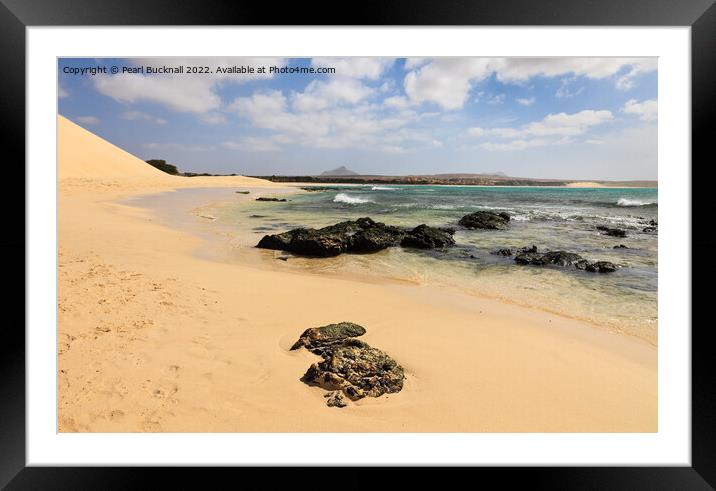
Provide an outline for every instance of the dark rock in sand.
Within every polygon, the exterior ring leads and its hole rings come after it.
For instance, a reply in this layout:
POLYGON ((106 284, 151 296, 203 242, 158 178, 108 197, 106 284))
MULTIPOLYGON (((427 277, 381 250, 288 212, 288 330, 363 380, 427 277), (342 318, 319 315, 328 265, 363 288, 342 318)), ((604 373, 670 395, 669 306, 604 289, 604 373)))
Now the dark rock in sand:
POLYGON ((334 347, 341 343, 344 339, 362 336, 367 331, 362 326, 349 322, 341 322, 336 324, 331 324, 324 326, 305 330, 291 348, 291 350, 295 350, 304 347, 317 354, 322 354, 327 347, 334 347))
POLYGON ((361 326, 347 321, 317 328, 307 329, 291 349, 306 348, 322 357, 322 361, 312 364, 302 378, 305 383, 319 386, 332 392, 326 395, 328 407, 342 407, 346 405, 343 395, 354 401, 367 396, 376 397, 386 393, 394 393, 402 390, 404 378, 403 368, 385 353, 355 338, 365 333, 365 329, 361 326))
MULTIPOLYGON (((332 226, 334 227, 319 230, 311 229, 296 229, 283 234, 279 234, 281 243, 289 235, 290 241, 281 249, 303 255, 312 256, 325 257, 336 256, 348 250, 351 234, 355 232, 346 227, 332 226)), ((260 241, 257 247, 261 247, 260 241)))
POLYGON ((323 397, 327 397, 326 405, 329 407, 337 407, 341 408, 347 406, 347 404, 344 400, 342 393, 338 391, 332 391, 334 392, 329 392, 323 397))
POLYGON ((250 192, 248 191, 235 191, 235 193, 240 194, 250 194, 250 192))
POLYGON ((452 229, 441 229, 421 225, 411 231, 407 231, 377 222, 367 217, 352 221, 348 221, 317 229, 309 229, 301 228, 274 235, 265 235, 256 246, 262 248, 289 251, 297 254, 320 257, 336 256, 342 253, 368 253, 399 245, 406 247, 433 248, 454 245, 453 233, 452 229))
POLYGON ((656 227, 648 226, 650 227, 647 227, 643 228, 643 232, 647 233, 654 232, 657 230, 656 227))
POLYGON ((287 202, 287 199, 283 198, 273 198, 263 197, 259 197, 255 199, 257 200, 255 201, 272 202, 287 202))
POLYGON ((617 245, 613 246, 613 249, 627 249, 628 247, 622 244, 617 245))
POLYGON ((342 342, 340 346, 324 353, 322 362, 315 363, 309 368, 303 378, 304 382, 317 385, 327 390, 339 390, 351 400, 357 400, 367 396, 378 397, 386 393, 396 393, 403 389, 404 372, 402 367, 385 353, 357 339, 347 339, 342 342))
POLYGON ((434 228, 423 224, 416 227, 404 236, 400 244, 403 247, 408 247, 424 249, 431 249, 444 247, 454 245, 455 241, 453 237, 455 230, 448 228, 434 228))
POLYGON ((459 225, 469 229, 505 229, 510 219, 510 215, 504 212, 478 211, 462 217, 459 221, 459 225))
POLYGON ((622 229, 609 227, 607 226, 600 225, 595 228, 602 232, 606 235, 616 237, 626 237, 626 231, 622 229))
POLYGON ((265 235, 258 243, 257 247, 266 249, 281 250, 288 250, 289 247, 293 238, 293 234, 289 232, 279 234, 271 235, 265 235))

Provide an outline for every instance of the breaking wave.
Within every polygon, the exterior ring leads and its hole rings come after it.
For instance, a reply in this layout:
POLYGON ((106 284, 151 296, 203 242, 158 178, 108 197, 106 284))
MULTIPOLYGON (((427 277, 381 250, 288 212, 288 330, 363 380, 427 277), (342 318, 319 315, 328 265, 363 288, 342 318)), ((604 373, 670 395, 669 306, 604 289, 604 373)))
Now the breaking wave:
POLYGON ((339 193, 334 197, 333 202, 349 204, 354 205, 356 204, 373 203, 374 201, 367 199, 362 198, 348 195, 344 193, 339 193))
POLYGON ((617 206, 625 207, 629 207, 648 206, 655 205, 658 203, 652 202, 633 199, 621 198, 616 202, 617 206))
POLYGON ((370 189, 376 191, 390 191, 397 190, 397 188, 384 186, 374 186, 370 189))

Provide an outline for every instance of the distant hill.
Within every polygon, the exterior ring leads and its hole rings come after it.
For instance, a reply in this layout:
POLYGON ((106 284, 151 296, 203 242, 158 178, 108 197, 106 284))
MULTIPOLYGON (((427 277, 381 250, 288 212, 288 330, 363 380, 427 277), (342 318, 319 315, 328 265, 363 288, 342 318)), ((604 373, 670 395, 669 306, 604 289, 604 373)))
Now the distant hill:
POLYGON ((349 169, 344 166, 341 166, 335 169, 324 171, 320 176, 355 176, 359 174, 349 169))
POLYGON ((342 175, 328 174, 342 169, 338 169, 321 175, 305 176, 276 175, 270 176, 251 176, 275 182, 325 183, 359 184, 359 185, 372 184, 387 185, 391 184, 438 185, 468 185, 491 186, 553 186, 586 187, 658 187, 657 181, 636 180, 632 181, 585 181, 569 179, 555 179, 500 176, 492 174, 451 174, 391 176, 381 175, 362 175, 350 174, 342 175))

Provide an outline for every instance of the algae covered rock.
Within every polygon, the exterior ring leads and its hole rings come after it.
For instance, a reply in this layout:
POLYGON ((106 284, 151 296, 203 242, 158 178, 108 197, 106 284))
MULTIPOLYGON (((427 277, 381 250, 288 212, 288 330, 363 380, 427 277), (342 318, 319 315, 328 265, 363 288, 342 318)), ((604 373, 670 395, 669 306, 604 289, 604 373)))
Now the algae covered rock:
POLYGON ((458 221, 459 225, 469 229, 505 229, 510 219, 510 214, 503 212, 483 211, 478 211, 464 216, 458 221))
POLYGON ((626 237, 626 231, 622 229, 609 227, 604 225, 596 226, 596 229, 606 235, 614 237, 618 237, 622 238, 626 237))
POLYGON ((403 389, 404 373, 403 368, 386 353, 355 338, 364 334, 366 330, 361 326, 348 321, 315 328, 307 329, 290 349, 294 350, 303 347, 322 357, 322 361, 312 364, 301 379, 306 384, 319 386, 332 392, 326 395, 328 407, 342 407, 346 405, 343 396, 354 401, 366 397, 378 397, 384 394, 398 392, 403 389))
POLYGON ((257 245, 258 248, 281 250, 301 255, 319 257, 330 257, 345 253, 370 253, 397 246, 427 249, 455 245, 452 236, 455 230, 421 225, 411 230, 406 230, 375 221, 368 217, 347 221, 317 229, 309 228, 299 228, 278 234, 264 236, 257 245))
POLYGON ((310 351, 319 350, 316 354, 320 354, 326 349, 340 344, 344 339, 362 336, 367 331, 362 326, 349 322, 339 322, 341 323, 331 324, 325 326, 307 329, 302 333, 298 340, 290 349, 295 350, 304 347, 310 351))
POLYGON ((556 251, 540 252, 534 247, 525 249, 514 257, 514 261, 519 264, 540 266, 553 265, 564 267, 571 266, 583 271, 599 273, 608 273, 615 272, 618 268, 618 266, 608 261, 597 261, 593 262, 589 261, 578 254, 565 251, 556 251))
POLYGON ((431 227, 423 224, 416 227, 412 230, 401 240, 401 247, 408 247, 424 249, 431 249, 444 247, 454 245, 455 241, 453 237, 455 230, 448 228, 441 228, 431 227))

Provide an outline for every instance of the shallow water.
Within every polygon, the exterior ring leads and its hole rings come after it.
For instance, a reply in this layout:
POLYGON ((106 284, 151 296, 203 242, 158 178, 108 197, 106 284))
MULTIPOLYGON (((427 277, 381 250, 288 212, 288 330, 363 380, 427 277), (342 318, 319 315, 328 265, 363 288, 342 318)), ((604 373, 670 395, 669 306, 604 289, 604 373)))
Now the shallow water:
POLYGON ((658 219, 658 191, 650 188, 574 188, 439 186, 385 186, 350 187, 292 194, 287 202, 256 202, 252 200, 225 200, 201 208, 217 218, 213 226, 230 232, 233 260, 263 261, 266 266, 322 274, 386 278, 420 284, 444 285, 586 320, 615 331, 627 332, 656 344, 657 316, 657 233, 643 233, 649 221, 658 219), (275 233, 298 227, 320 227, 365 216, 393 225, 410 227, 422 224, 456 227, 457 246, 443 251, 423 251, 395 248, 368 255, 346 255, 324 259, 291 257, 288 261, 275 261, 280 252, 252 248, 264 234, 275 233), (535 244, 541 250, 564 250, 578 253, 588 259, 612 261, 622 266, 617 272, 609 274, 588 273, 571 268, 520 266, 511 258, 490 254, 497 248, 518 248, 535 244), (506 211, 513 217, 507 230, 463 230, 456 224, 464 214, 481 209, 506 211), (602 235, 595 229, 598 224, 626 229, 627 238, 616 238, 602 235), (613 249, 620 244, 627 245, 627 249, 613 249))

